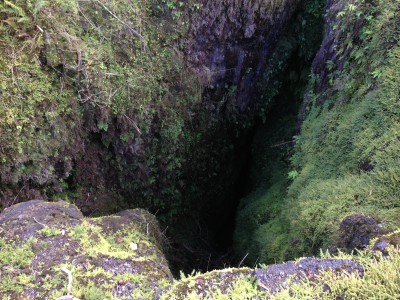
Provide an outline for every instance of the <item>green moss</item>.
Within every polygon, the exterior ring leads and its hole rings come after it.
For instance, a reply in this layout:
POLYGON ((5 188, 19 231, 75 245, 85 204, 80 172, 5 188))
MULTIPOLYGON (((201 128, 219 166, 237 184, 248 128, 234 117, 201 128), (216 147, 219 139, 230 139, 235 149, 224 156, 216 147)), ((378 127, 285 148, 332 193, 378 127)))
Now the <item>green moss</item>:
MULTIPOLYGON (((90 264, 85 267, 75 267, 71 265, 66 266, 72 273, 75 283, 73 284, 72 293, 75 297, 86 299, 107 299, 111 300, 116 299, 120 299, 111 291, 121 283, 121 286, 128 282, 135 287, 129 295, 135 299, 138 298, 150 299, 154 298, 155 291, 153 287, 156 283, 151 280, 155 279, 148 274, 124 273, 115 275, 113 271, 107 271, 101 267, 96 267, 90 264)), ((62 279, 61 285, 63 288, 59 291, 52 291, 52 298, 55 298, 66 294, 66 289, 67 279, 65 275, 63 276, 57 276, 50 280, 51 282, 46 289, 51 291, 54 290, 54 286, 60 286, 60 280, 62 279)), ((58 266, 53 270, 60 272, 58 266)))
MULTIPOLYGON (((292 160, 296 168, 301 170, 299 176, 289 188, 288 197, 292 206, 287 212, 292 223, 293 235, 298 236, 305 241, 303 251, 327 246, 339 223, 346 215, 356 212, 362 212, 380 216, 396 225, 396 218, 391 218, 398 210, 399 191, 398 187, 400 170, 398 153, 400 145, 397 140, 400 122, 395 93, 398 95, 398 78, 394 79, 393 73, 400 65, 400 61, 392 55, 400 50, 398 45, 390 49, 386 48, 386 37, 380 34, 382 27, 393 26, 386 15, 394 3, 380 1, 375 8, 364 7, 357 3, 360 13, 365 15, 380 11, 364 29, 379 33, 371 38, 362 38, 362 46, 369 49, 365 59, 357 62, 348 59, 348 64, 340 74, 331 87, 327 87, 326 91, 331 94, 323 108, 314 105, 302 128, 302 133, 296 146, 296 153, 292 160), (337 86, 344 82, 349 75, 354 79, 351 86, 346 86, 339 91, 337 86), (382 72, 378 79, 373 73, 369 61, 375 61, 373 68, 379 68, 382 72), (386 88, 390 84, 390 89, 386 88), (364 167, 366 163, 369 167, 364 167)), ((399 35, 399 30, 394 28, 393 35, 399 35)))
POLYGON ((63 232, 60 229, 48 227, 45 227, 37 232, 47 237, 55 236, 60 234, 63 232))
MULTIPOLYGON (((388 226, 394 228, 398 226, 400 169, 399 158, 400 144, 398 140, 400 129, 400 111, 398 103, 399 92, 400 47, 397 41, 400 35, 399 28, 396 24, 398 0, 367 2, 361 1, 351 1, 332 6, 326 15, 330 21, 331 38, 335 37, 334 53, 331 61, 320 62, 327 66, 328 73, 327 78, 318 78, 319 74, 314 74, 310 81, 306 97, 307 115, 302 125, 301 134, 296 137, 296 144, 291 169, 299 172, 281 199, 281 212, 274 216, 265 217, 258 221, 257 239, 264 240, 263 247, 254 251, 253 255, 269 262, 318 253, 320 248, 328 248, 337 236, 339 224, 345 216, 355 213, 363 213, 375 216, 388 222, 388 226)), ((275 186, 260 196, 260 199, 269 197, 274 194, 275 186)), ((260 200, 260 204, 255 207, 261 208, 268 203, 260 200)))
POLYGON ((154 239, 149 236, 142 233, 142 229, 135 225, 127 227, 112 234, 104 233, 102 228, 98 224, 85 221, 83 223, 72 227, 69 233, 71 237, 82 245, 82 254, 88 255, 93 257, 97 257, 102 255, 116 258, 125 259, 130 258, 136 261, 144 261, 153 258, 157 255, 155 242, 154 239))
POLYGON ((168 296, 168 298, 161 298, 164 299, 168 299, 175 300, 179 299, 198 300, 205 299, 209 298, 219 300, 231 300, 254 299, 266 298, 266 293, 259 290, 257 285, 254 279, 248 276, 241 276, 232 283, 231 282, 232 286, 225 292, 220 291, 222 290, 217 289, 204 293, 199 294, 199 293, 194 291, 187 294, 183 298, 176 295, 168 296))
POLYGON ((0 267, 2 274, 0 281, 0 292, 6 294, 19 294, 27 287, 33 287, 34 283, 34 276, 30 275, 32 259, 34 258, 34 253, 32 249, 32 245, 36 240, 31 239, 21 245, 14 242, 10 242, 3 238, 0 238, 0 267))
POLYGON ((12 268, 23 268, 30 265, 31 261, 34 256, 32 249, 32 244, 36 241, 33 239, 31 239, 19 246, 15 243, 11 243, 4 239, 5 238, 0 238, 0 249, 1 247, 0 265, 1 267, 8 266, 12 268))
MULTIPOLYGON (((316 276, 314 280, 310 281, 306 278, 300 282, 295 278, 291 279, 286 283, 286 287, 276 294, 272 294, 267 291, 261 291, 255 280, 249 275, 243 274, 234 279, 230 280, 228 289, 220 284, 217 279, 212 277, 213 272, 186 277, 175 283, 171 290, 162 296, 162 299, 191 299, 195 300, 206 299, 301 299, 336 299, 340 298, 347 299, 397 299, 400 292, 399 286, 400 274, 400 252, 394 248, 389 249, 389 256, 383 258, 382 253, 371 251, 371 245, 366 251, 359 252, 357 256, 340 253, 333 257, 329 253, 322 255, 322 258, 331 259, 341 259, 352 260, 359 264, 364 271, 363 274, 356 272, 350 274, 341 270, 336 270, 336 272, 326 271, 316 276), (218 286, 220 288, 213 288, 207 287, 207 278, 212 278, 214 286, 218 286)), ((224 270, 221 272, 226 272, 229 270, 224 270)))
POLYGON ((101 299, 118 299, 120 291, 127 297, 153 299, 158 287, 165 287, 171 283, 170 274, 167 263, 161 249, 159 238, 159 230, 155 217, 143 210, 138 209, 126 212, 126 217, 113 216, 80 220, 80 216, 76 210, 69 211, 71 219, 62 219, 50 221, 55 227, 44 226, 41 230, 36 218, 28 217, 19 223, 19 231, 34 237, 27 240, 7 230, 1 231, 4 238, 0 238, 0 270, 2 275, 0 279, 0 293, 3 298, 9 296, 13 299, 29 299, 33 297, 43 299, 55 299, 67 294, 68 277, 63 267, 72 272, 73 281, 72 288, 72 294, 79 299, 92 299, 99 295, 101 299), (80 224, 75 226, 68 226, 72 221, 80 224))
POLYGON ((211 297, 213 299, 244 299, 248 296, 262 295, 262 292, 258 291, 255 282, 250 275, 251 270, 247 268, 237 269, 231 268, 227 268, 222 270, 215 270, 203 274, 199 272, 194 271, 190 274, 186 275, 182 273, 180 280, 175 281, 162 296, 161 299, 165 300, 170 299, 178 300, 179 299, 207 299, 207 297, 211 297), (225 298, 233 296, 235 298, 225 298))
MULTIPOLYGON (((96 1, 36 1, 19 0, 12 2, 6 1, 0 7, 1 22, 0 27, 0 90, 3 96, 0 106, 0 188, 18 191, 23 186, 29 185, 41 189, 46 196, 57 195, 74 200, 94 187, 99 194, 108 192, 119 199, 125 195, 138 195, 132 200, 136 206, 172 208, 181 204, 177 188, 188 145, 183 133, 189 109, 200 100, 200 90, 194 77, 183 68, 182 59, 175 49, 180 36, 186 27, 183 16, 171 18, 171 10, 182 13, 186 9, 177 3, 170 9, 165 2, 151 1, 146 2, 117 0, 112 2, 96 1), (91 170, 91 156, 88 161, 81 158, 86 150, 85 145, 99 143, 106 147, 99 149, 99 157, 106 162, 102 170, 91 170), (98 186, 99 178, 109 172, 114 172, 115 176, 104 176, 106 182, 98 186), (75 171, 75 162, 82 166, 75 171), (86 174, 96 173, 96 179, 86 174), (134 182, 125 178, 135 178, 134 182)), ((19 196, 26 197, 22 191, 19 196)))
POLYGON ((359 273, 345 274, 346 273, 337 274, 330 272, 326 272, 320 275, 317 282, 307 282, 295 285, 288 289, 281 292, 276 295, 271 295, 271 299, 336 299, 340 298, 347 299, 358 299, 362 298, 369 299, 396 299, 400 294, 399 284, 400 276, 399 262, 400 256, 398 251, 393 248, 390 251, 390 256, 386 258, 369 252, 362 252, 357 257, 341 255, 341 258, 354 259, 360 262, 365 271, 362 277, 359 273))
POLYGON ((322 18, 325 1, 312 0, 301 2, 295 22, 291 23, 280 39, 272 56, 268 61, 268 67, 264 75, 264 80, 260 83, 263 93, 259 103, 261 116, 264 124, 257 127, 255 136, 252 142, 252 160, 250 181, 253 192, 243 199, 238 208, 234 238, 236 256, 239 261, 246 256, 245 263, 252 265, 256 262, 266 262, 271 263, 284 260, 287 249, 292 247, 292 242, 298 243, 295 238, 291 238, 286 234, 289 228, 288 219, 281 212, 286 206, 285 200, 288 186, 299 176, 299 169, 289 163, 296 139, 293 135, 297 126, 298 114, 309 77, 311 61, 321 43, 323 22, 322 18))

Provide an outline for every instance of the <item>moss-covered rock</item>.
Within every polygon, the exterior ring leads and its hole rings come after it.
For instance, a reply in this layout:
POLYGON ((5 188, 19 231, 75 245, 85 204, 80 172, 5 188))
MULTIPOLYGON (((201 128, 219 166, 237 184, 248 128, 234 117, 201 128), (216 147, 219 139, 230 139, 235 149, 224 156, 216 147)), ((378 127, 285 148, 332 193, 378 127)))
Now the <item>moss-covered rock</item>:
POLYGON ((75 206, 62 201, 52 203, 34 200, 7 208, 0 216, 1 231, 0 236, 0 257, 1 273, 0 288, 2 299, 54 299, 67 294, 68 276, 60 269, 64 267, 71 271, 73 276, 72 295, 81 299, 152 299, 172 282, 172 276, 162 250, 163 239, 155 217, 141 209, 124 211, 116 215, 86 220, 75 206))
MULTIPOLYGON (((74 299, 108 299, 158 299, 162 300, 183 299, 279 299, 290 296, 300 300, 305 295, 312 295, 329 299, 335 299, 344 293, 360 293, 360 284, 370 285, 379 278, 380 289, 372 289, 368 294, 378 296, 386 290, 396 292, 399 287, 390 280, 398 280, 399 251, 387 246, 384 260, 381 252, 376 252, 371 244, 365 252, 360 252, 358 256, 342 255, 335 257, 325 255, 321 258, 305 258, 280 264, 259 267, 254 269, 246 268, 231 268, 187 275, 182 274, 181 279, 174 279, 169 271, 168 264, 163 254, 164 239, 154 216, 141 209, 123 211, 114 215, 98 218, 84 218, 75 206, 62 201, 49 203, 39 200, 33 200, 7 208, 0 215, 0 291, 3 299, 55 299, 59 300, 74 299), (383 272, 391 277, 382 277, 383 272), (348 287, 341 291, 342 286, 348 287)), ((382 237, 389 243, 398 244, 398 232, 382 237)))
POLYGON ((382 236, 386 232, 384 228, 384 222, 379 222, 372 217, 358 214, 346 217, 341 223, 340 226, 340 234, 336 247, 342 250, 349 251, 360 250, 364 249, 369 245, 371 240, 378 237, 382 236))
POLYGON ((0 2, 0 23, 0 89, 1 93, 0 112, 0 191, 3 207, 19 201, 40 198, 85 199, 86 213, 97 211, 113 211, 125 196, 125 204, 135 202, 137 206, 172 206, 180 201, 165 201, 177 194, 176 185, 180 176, 187 142, 183 134, 189 108, 200 100, 197 79, 183 68, 183 60, 176 48, 180 37, 185 28, 171 11, 164 1, 148 1, 144 3, 137 1, 33 1, 20 0, 0 2))
POLYGON ((293 285, 302 283, 307 280, 317 282, 318 276, 324 272, 332 272, 338 274, 345 272, 349 274, 356 273, 362 276, 364 271, 361 265, 350 260, 332 259, 320 259, 306 258, 293 263, 293 261, 282 264, 272 265, 254 269, 245 268, 229 269, 214 271, 203 274, 193 274, 180 280, 174 284, 170 290, 161 297, 161 299, 250 299, 262 299, 288 289, 293 285))

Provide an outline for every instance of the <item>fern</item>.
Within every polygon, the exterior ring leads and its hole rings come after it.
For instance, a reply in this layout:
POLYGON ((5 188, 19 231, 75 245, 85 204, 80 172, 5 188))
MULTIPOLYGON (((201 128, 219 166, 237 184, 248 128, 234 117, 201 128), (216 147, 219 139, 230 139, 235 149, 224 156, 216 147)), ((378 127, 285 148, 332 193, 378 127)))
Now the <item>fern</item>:
POLYGON ((17 23, 26 24, 30 22, 31 18, 27 15, 22 7, 9 1, 5 0, 4 0, 4 4, 0 12, 10 15, 15 16, 13 17, 6 18, 9 22, 4 22, 8 24, 15 29, 15 27, 11 25, 10 25, 10 21, 13 23, 15 22, 17 23))
POLYGON ((35 20, 37 16, 44 7, 48 5, 48 2, 45 0, 38 0, 36 1, 35 2, 33 8, 33 15, 35 18, 35 20))
POLYGON ((23 9, 15 4, 9 1, 5 0, 4 1, 4 3, 12 8, 10 9, 6 9, 5 13, 6 12, 10 12, 9 13, 13 14, 22 18, 25 18, 26 16, 26 15, 23 9))
POLYGON ((2 18, 2 22, 8 25, 15 30, 18 30, 18 25, 16 24, 21 24, 26 25, 31 23, 33 19, 36 19, 38 15, 43 8, 48 5, 48 0, 20 1, 12 1, 4 0, 4 4, 0 4, 0 12, 7 16, 2 18))

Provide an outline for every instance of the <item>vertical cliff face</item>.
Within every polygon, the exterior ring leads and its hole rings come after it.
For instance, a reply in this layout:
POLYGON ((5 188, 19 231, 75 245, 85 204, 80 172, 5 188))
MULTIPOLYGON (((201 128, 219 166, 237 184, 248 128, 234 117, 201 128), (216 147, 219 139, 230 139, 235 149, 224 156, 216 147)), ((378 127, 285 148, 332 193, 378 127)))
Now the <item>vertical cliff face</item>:
POLYGON ((322 249, 332 249, 338 234, 337 225, 347 216, 357 213, 373 216, 380 220, 384 220, 387 228, 397 228, 399 209, 399 135, 400 113, 399 105, 400 35, 399 26, 400 18, 399 1, 369 1, 345 0, 328 2, 324 40, 312 64, 312 70, 301 113, 301 130, 294 140, 295 146, 288 165, 276 176, 242 201, 237 222, 236 243, 241 255, 251 253, 253 261, 260 260, 268 262, 317 253, 322 249))
MULTIPOLYGON (((200 7, 190 13, 188 30, 182 41, 182 47, 187 67, 198 77, 203 88, 200 108, 193 122, 196 131, 201 132, 199 140, 191 149, 185 175, 184 198, 190 210, 189 230, 188 236, 195 234, 203 235, 198 241, 206 240, 209 245, 202 245, 210 249, 205 253, 202 267, 207 267, 210 251, 216 250, 225 251, 231 246, 235 215, 239 198, 245 194, 251 141, 257 117, 262 113, 260 107, 272 100, 272 96, 267 95, 268 102, 261 97, 266 88, 262 83, 266 77, 272 78, 283 69, 293 51, 292 47, 284 57, 279 57, 279 52, 285 52, 285 46, 277 50, 277 46, 288 29, 289 22, 299 10, 299 1, 242 1, 200 1, 200 7), (193 222, 193 214, 198 221, 198 225, 193 222)), ((296 43, 286 42, 296 48, 296 43)), ((300 20, 296 19, 293 23, 298 24, 300 20)), ((200 248, 197 244, 194 249, 200 248)))
POLYGON ((187 184, 185 172, 191 167, 193 148, 202 148, 204 141, 224 136, 228 137, 227 141, 212 146, 214 153, 231 146, 231 137, 237 134, 235 127, 228 134, 222 124, 229 118, 238 118, 251 107, 258 85, 281 32, 296 9, 298 0, 272 1, 199 1, 181 4, 177 1, 150 1, 142 6, 137 1, 91 2, 68 1, 60 6, 58 2, 46 3, 35 9, 22 0, 18 0, 14 6, 8 3, 0 5, 0 15, 6 22, 1 23, 0 62, 1 91, 5 91, 0 108, 0 129, 2 146, 0 150, 0 202, 5 206, 34 197, 49 199, 54 198, 73 199, 85 207, 86 213, 118 206, 123 202, 162 211, 178 210, 187 184), (208 124, 215 124, 218 128, 212 133, 208 124), (13 22, 17 16, 24 19, 17 24, 13 22), (20 46, 32 43, 31 48, 20 46), (116 200, 109 206, 110 199, 116 200))
POLYGON ((191 15, 189 32, 185 40, 185 53, 188 66, 200 77, 202 82, 208 87, 203 99, 208 101, 212 108, 216 108, 212 103, 219 102, 217 108, 221 108, 228 105, 232 105, 242 112, 250 107, 257 90, 257 84, 262 77, 266 67, 267 60, 271 55, 282 31, 297 7, 299 0, 271 1, 250 1, 246 0, 228 1, 217 1, 201 0, 202 8, 191 15), (229 99, 221 99, 228 90, 234 91, 229 99))

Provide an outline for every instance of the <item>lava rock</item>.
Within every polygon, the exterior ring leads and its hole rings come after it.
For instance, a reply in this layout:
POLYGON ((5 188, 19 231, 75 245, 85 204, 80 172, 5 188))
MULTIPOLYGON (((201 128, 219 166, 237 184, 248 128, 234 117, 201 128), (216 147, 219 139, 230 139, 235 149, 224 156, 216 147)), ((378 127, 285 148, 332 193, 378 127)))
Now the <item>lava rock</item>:
POLYGON ((390 246, 394 246, 395 248, 400 249, 400 234, 398 233, 391 233, 393 234, 388 234, 378 239, 374 244, 372 249, 375 251, 379 251, 380 252, 385 256, 389 255, 389 253, 388 249, 390 246))
POLYGON ((26 240, 36 235, 37 231, 42 229, 47 226, 56 226, 71 227, 80 223, 83 218, 82 214, 77 207, 64 201, 52 202, 47 202, 40 200, 31 200, 31 201, 20 203, 5 209, 0 216, 0 227, 7 233, 6 236, 12 238, 17 235, 19 239, 26 240))
POLYGON ((55 202, 47 202, 40 200, 33 200, 28 202, 18 204, 4 210, 0 215, 0 273, 24 274, 30 282, 19 289, 17 276, 9 276, 10 286, 16 287, 3 291, 0 298, 15 299, 55 299, 55 293, 66 287, 68 278, 62 273, 61 268, 67 266, 72 273, 74 286, 83 287, 80 294, 64 296, 58 299, 67 299, 85 298, 87 293, 96 293, 100 296, 108 292, 116 299, 129 299, 134 289, 141 289, 143 293, 154 294, 159 288, 159 282, 172 282, 172 276, 161 247, 162 237, 156 218, 147 211, 140 209, 127 210, 115 215, 97 218, 85 218, 76 206, 63 201, 55 202), (132 243, 139 244, 138 248, 134 251, 128 246, 132 243))
POLYGON ((300 283, 305 280, 313 281, 317 281, 317 276, 322 272, 329 270, 339 275, 344 272, 348 274, 356 272, 363 277, 364 271, 361 265, 351 260, 331 259, 327 259, 305 258, 296 263, 292 261, 286 263, 273 265, 269 266, 265 269, 257 269, 253 272, 260 290, 267 290, 271 293, 274 294, 296 283, 300 283))
POLYGON ((340 235, 339 240, 336 244, 337 248, 344 250, 348 252, 351 252, 357 249, 360 250, 365 249, 373 238, 380 237, 387 232, 383 229, 383 224, 371 217, 360 214, 355 214, 345 218, 340 225, 340 235))

